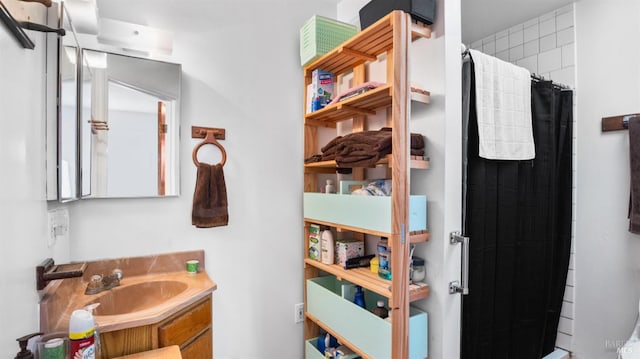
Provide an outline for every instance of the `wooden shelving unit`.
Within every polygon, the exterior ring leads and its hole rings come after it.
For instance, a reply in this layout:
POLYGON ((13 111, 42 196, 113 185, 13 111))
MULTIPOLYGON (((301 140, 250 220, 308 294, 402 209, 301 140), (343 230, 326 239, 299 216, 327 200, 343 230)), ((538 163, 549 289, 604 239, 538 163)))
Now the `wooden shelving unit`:
MULTIPOLYGON (((409 284, 409 249, 411 244, 426 242, 429 238, 428 229, 408 233, 410 213, 409 201, 409 171, 429 169, 429 159, 409 156, 409 115, 411 102, 429 103, 430 95, 427 90, 409 87, 408 68, 409 48, 413 39, 432 36, 430 27, 412 22, 410 16, 400 11, 394 11, 304 68, 305 90, 311 82, 312 72, 317 69, 332 72, 337 77, 353 71, 353 85, 364 83, 366 79, 365 63, 386 57, 387 67, 386 84, 377 88, 314 112, 304 115, 304 158, 315 155, 321 146, 318 139, 319 130, 338 128, 337 124, 342 121, 351 121, 352 132, 365 131, 368 117, 383 109, 387 111, 387 126, 392 128, 392 154, 377 162, 376 166, 387 167, 387 177, 392 179, 390 222, 389 232, 385 232, 323 220, 319 218, 304 218, 305 234, 304 243, 305 309, 305 341, 317 337, 321 328, 331 334, 364 358, 377 357, 409 358, 409 345, 413 349, 415 343, 409 343, 409 327, 422 320, 425 333, 424 341, 418 345, 424 345, 426 357, 426 313, 415 314, 409 303, 429 297, 430 287, 426 284, 409 284), (392 280, 386 280, 371 272, 368 267, 345 270, 342 266, 334 264, 328 265, 309 258, 309 227, 311 223, 335 228, 339 232, 352 232, 355 238, 363 238, 368 235, 388 238, 391 248, 392 280), (358 338, 361 328, 350 328, 354 323, 346 323, 346 328, 330 314, 326 318, 315 314, 328 308, 325 300, 309 303, 309 290, 320 296, 328 295, 328 301, 334 301, 329 282, 337 280, 357 285, 387 300, 391 315, 390 324, 374 316, 372 320, 382 321, 381 325, 390 336, 386 339, 378 338, 373 340, 388 340, 388 352, 382 355, 367 346, 366 339, 358 338)), ((318 192, 319 174, 336 174, 337 165, 334 160, 304 164, 304 192, 318 192)), ((366 180, 366 169, 354 167, 351 179, 366 180)), ((348 311, 352 303, 346 303, 337 295, 336 306, 348 311)), ((358 307, 359 313, 353 313, 366 321, 370 314, 358 307)), ((315 202, 309 201, 310 208, 315 208, 315 202)), ((334 220, 342 221, 341 215, 334 220)))

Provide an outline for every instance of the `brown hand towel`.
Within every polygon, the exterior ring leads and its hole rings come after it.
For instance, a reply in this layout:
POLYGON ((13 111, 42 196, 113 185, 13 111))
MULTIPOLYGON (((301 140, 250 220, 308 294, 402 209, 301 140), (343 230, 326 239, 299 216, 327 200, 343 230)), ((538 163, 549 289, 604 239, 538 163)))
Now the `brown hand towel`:
POLYGON ((629 232, 636 234, 640 234, 640 117, 632 117, 629 121, 628 128, 630 155, 630 173, 631 193, 629 207, 629 232))
POLYGON ((199 228, 207 228, 211 227, 224 226, 228 224, 227 192, 222 165, 218 164, 215 165, 201 164, 197 167, 197 177, 193 200, 192 217, 192 224, 199 228))
POLYGON ((321 148, 321 152, 326 152, 333 147, 335 147, 342 137, 343 136, 337 136, 328 143, 323 147, 321 148))

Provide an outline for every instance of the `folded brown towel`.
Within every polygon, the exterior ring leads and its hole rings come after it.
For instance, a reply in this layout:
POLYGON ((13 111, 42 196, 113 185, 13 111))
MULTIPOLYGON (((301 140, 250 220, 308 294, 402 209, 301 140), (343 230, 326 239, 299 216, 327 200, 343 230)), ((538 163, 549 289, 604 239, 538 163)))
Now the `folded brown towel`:
POLYGON ((630 155, 630 175, 631 193, 629 207, 629 232, 636 234, 640 234, 640 118, 636 117, 632 117, 629 121, 628 128, 630 155))
POLYGON ((328 143, 323 147, 321 148, 321 152, 327 152, 333 147, 335 147, 342 137, 343 136, 337 136, 328 143))
POLYGON ((197 174, 196 183, 193 200, 192 217, 192 224, 199 228, 207 228, 211 227, 224 226, 228 224, 227 193, 222 164, 213 165, 201 164, 197 168, 197 174))
POLYGON ((385 147, 390 146, 392 140, 390 131, 364 131, 352 133, 342 137, 338 142, 338 151, 342 151, 340 149, 353 144, 362 144, 377 145, 381 147, 385 147))
POLYGON ((410 152, 411 156, 424 156, 425 152, 423 149, 411 149, 410 152))
MULTIPOLYGON (((392 129, 389 127, 385 127, 379 130, 357 132, 342 136, 337 136, 321 148, 321 160, 326 161, 335 159, 339 167, 375 167, 376 162, 392 152, 392 129)), ((415 133, 411 133, 410 140, 411 155, 416 156, 424 156, 424 139, 422 135, 415 133)), ((318 159, 312 155, 306 162, 318 159)))
POLYGON ((317 154, 309 157, 304 160, 305 164, 309 163, 313 163, 317 162, 322 161, 322 155, 318 154, 317 154))
POLYGON ((411 133, 411 137, 410 135, 411 141, 410 148, 413 149, 423 149, 425 145, 423 136, 419 134, 413 133, 411 133))
MULTIPOLYGON (((410 136, 410 148, 413 149, 423 149, 425 144, 424 139, 422 135, 417 133, 411 133, 410 136)), ((382 127, 380 131, 391 131, 393 130, 389 127, 382 127)))
POLYGON ((340 166, 346 168, 374 168, 379 158, 375 157, 367 156, 352 156, 350 157, 345 157, 340 159, 336 158, 336 163, 340 166))

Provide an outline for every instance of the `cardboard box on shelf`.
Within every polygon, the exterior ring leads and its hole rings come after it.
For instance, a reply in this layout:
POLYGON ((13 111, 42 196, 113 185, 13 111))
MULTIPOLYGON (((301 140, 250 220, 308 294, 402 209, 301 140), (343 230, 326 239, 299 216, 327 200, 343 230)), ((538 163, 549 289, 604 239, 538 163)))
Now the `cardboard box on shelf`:
POLYGON ((352 258, 359 257, 364 255, 364 242, 359 240, 353 239, 341 239, 336 241, 336 263, 344 267, 347 260, 352 258))

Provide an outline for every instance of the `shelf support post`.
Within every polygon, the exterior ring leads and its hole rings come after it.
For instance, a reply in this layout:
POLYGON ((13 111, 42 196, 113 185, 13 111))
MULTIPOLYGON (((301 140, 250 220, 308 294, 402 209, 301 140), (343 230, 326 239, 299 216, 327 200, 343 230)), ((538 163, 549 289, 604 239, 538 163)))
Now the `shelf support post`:
POLYGON ((392 19, 393 23, 393 37, 392 66, 388 64, 388 69, 392 69, 393 79, 392 110, 391 114, 392 132, 392 160, 394 164, 392 171, 392 234, 391 242, 393 258, 391 262, 393 275, 392 288, 392 307, 393 311, 391 328, 392 334, 392 358, 408 358, 408 339, 409 295, 405 285, 409 282, 409 241, 404 241, 402 237, 403 228, 409 228, 408 218, 409 208, 409 178, 408 174, 409 148, 407 140, 410 135, 408 121, 410 106, 408 79, 408 70, 409 44, 411 36, 409 15, 399 11, 394 11, 392 19))

